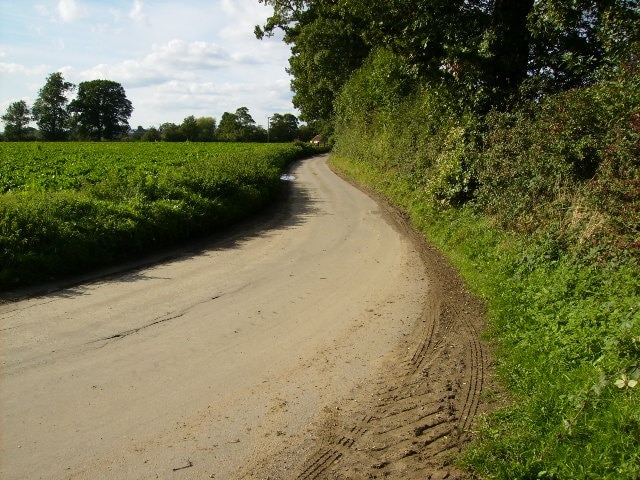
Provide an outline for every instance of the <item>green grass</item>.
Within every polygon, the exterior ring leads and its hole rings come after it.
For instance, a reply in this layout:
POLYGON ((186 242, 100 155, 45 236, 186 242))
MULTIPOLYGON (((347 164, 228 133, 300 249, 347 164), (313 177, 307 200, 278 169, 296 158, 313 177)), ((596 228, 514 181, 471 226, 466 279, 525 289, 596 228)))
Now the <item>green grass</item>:
POLYGON ((445 252, 462 273, 472 291, 487 301, 490 326, 487 334, 496 347, 497 371, 510 405, 481 420, 476 440, 460 460, 461 465, 483 478, 508 479, 640 479, 640 385, 633 387, 633 380, 640 381, 640 270, 636 256, 581 249, 564 251, 551 239, 501 231, 484 216, 476 213, 469 207, 441 210, 433 209, 429 192, 416 186, 408 174, 390 174, 387 167, 343 157, 333 157, 334 164, 348 175, 379 190, 395 204, 410 214, 416 227, 433 243, 445 252))
POLYGON ((410 95, 397 96, 399 83, 389 74, 382 81, 375 71, 402 72, 398 58, 384 51, 352 76, 337 98, 334 161, 343 171, 385 194, 395 204, 409 213, 415 225, 456 264, 472 290, 487 300, 491 328, 487 333, 496 346, 496 368, 511 406, 485 419, 477 440, 460 461, 471 471, 484 478, 640 479, 640 193, 640 78, 636 62, 623 65, 613 74, 596 83, 515 105, 507 111, 475 112, 456 82, 436 84, 428 81, 414 87, 410 95))
POLYGON ((220 229, 264 207, 278 196, 281 188, 280 174, 289 162, 310 153, 304 146, 291 144, 105 143, 0 143, 0 289, 34 283, 127 259, 205 233, 220 229))

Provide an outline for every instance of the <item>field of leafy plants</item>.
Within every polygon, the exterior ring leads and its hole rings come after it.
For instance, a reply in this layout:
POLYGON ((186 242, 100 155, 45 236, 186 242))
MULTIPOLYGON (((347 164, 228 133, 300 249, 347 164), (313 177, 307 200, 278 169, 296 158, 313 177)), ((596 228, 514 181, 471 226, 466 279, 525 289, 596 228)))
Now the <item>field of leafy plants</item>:
POLYGON ((281 173, 289 163, 310 153, 307 146, 291 144, 167 143, 5 143, 0 145, 0 289, 42 281, 119 261, 202 234, 215 231, 256 211, 278 197, 282 188, 281 173))

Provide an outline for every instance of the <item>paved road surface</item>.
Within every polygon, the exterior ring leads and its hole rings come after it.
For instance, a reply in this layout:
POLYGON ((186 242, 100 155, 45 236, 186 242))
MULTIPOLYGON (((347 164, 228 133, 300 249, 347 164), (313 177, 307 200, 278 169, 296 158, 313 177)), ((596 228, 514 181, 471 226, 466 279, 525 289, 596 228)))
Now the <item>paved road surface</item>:
POLYGON ((330 172, 324 156, 303 161, 294 168, 290 205, 277 223, 263 229, 257 228, 153 266, 85 283, 29 299, 0 305, 0 478, 15 479, 233 478, 253 460, 281 450, 293 439, 313 434, 311 424, 338 402, 352 399, 361 387, 368 384, 387 355, 411 332, 423 312, 425 290, 429 288, 422 261, 413 244, 397 230, 374 201, 330 172))

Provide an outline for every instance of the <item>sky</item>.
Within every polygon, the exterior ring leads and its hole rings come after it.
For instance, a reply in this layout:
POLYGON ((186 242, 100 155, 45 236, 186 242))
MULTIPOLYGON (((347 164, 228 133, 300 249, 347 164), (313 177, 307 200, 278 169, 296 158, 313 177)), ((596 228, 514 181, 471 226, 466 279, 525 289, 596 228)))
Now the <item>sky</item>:
POLYGON ((257 124, 266 126, 268 116, 274 113, 299 115, 291 103, 290 78, 286 71, 291 50, 279 37, 257 40, 253 33, 256 24, 264 24, 272 9, 254 0, 0 0, 0 113, 4 114, 11 103, 24 99, 31 108, 49 74, 60 71, 66 80, 75 84, 96 79, 112 80, 121 83, 134 108, 129 124, 132 128, 158 126, 166 122, 181 123, 187 116, 220 118, 224 112, 235 112, 238 107, 247 107, 257 124))

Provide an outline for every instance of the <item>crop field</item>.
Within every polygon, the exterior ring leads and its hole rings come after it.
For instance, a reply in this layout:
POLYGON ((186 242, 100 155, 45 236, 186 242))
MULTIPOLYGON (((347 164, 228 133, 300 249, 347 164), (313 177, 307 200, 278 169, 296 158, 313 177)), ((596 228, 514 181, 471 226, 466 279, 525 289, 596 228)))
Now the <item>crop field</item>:
POLYGON ((275 199, 281 190, 280 175, 288 163, 310 153, 304 146, 289 144, 167 143, 5 143, 0 144, 0 288, 38 282, 118 261, 201 234, 215 231, 254 212, 275 199))

